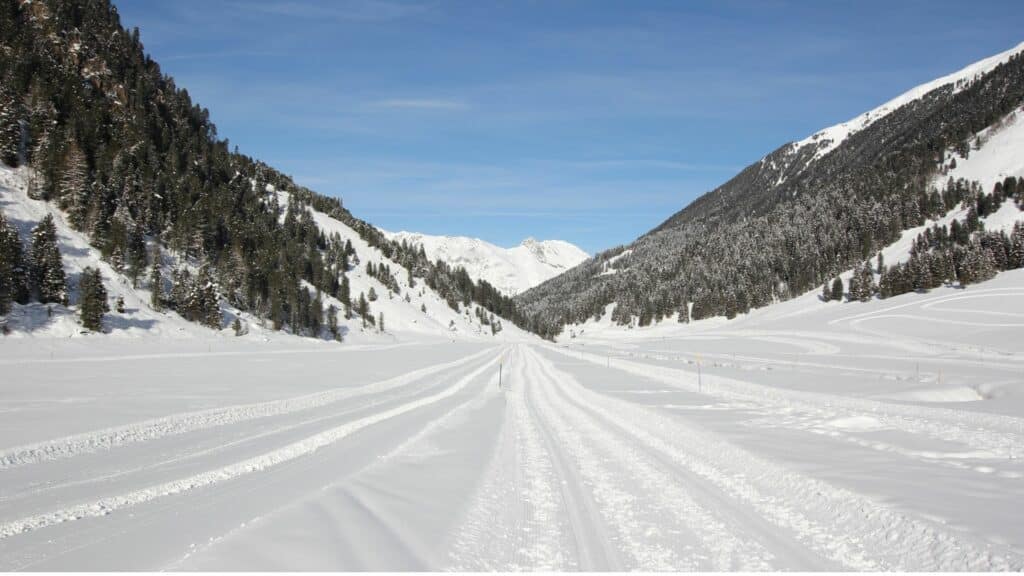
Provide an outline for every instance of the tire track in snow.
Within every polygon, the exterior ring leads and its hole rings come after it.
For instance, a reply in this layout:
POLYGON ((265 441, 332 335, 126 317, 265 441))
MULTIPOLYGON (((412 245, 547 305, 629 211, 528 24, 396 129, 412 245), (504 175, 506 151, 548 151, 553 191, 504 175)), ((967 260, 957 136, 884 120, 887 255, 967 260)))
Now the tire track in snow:
POLYGON ((634 436, 638 442, 664 453, 668 458, 717 486, 732 498, 743 503, 780 528, 791 531, 809 548, 851 569, 862 570, 969 571, 1024 570, 1024 556, 1014 549, 943 528, 929 521, 887 507, 859 494, 801 475, 762 459, 704 430, 615 398, 596 393, 566 377, 565 392, 612 424, 634 436))
POLYGON ((120 495, 103 498, 91 502, 27 517, 0 525, 0 539, 62 523, 84 518, 105 516, 121 509, 164 497, 231 480, 276 466, 313 453, 320 449, 335 443, 365 428, 448 398, 459 392, 497 361, 496 357, 487 361, 478 368, 449 387, 439 392, 365 417, 316 434, 278 449, 238 462, 212 470, 120 495))
POLYGON ((388 379, 353 388, 340 388, 294 397, 256 403, 230 406, 177 414, 11 448, 0 451, 0 471, 50 460, 64 459, 83 454, 113 449, 125 445, 262 418, 281 415, 325 406, 354 397, 382 392, 412 383, 419 379, 469 363, 493 351, 485 350, 459 360, 425 367, 388 379))

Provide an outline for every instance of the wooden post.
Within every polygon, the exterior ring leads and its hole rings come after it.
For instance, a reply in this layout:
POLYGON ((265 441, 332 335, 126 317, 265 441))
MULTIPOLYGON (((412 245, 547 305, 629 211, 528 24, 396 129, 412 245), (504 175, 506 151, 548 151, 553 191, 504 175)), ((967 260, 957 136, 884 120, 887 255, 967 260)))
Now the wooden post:
POLYGON ((698 375, 699 393, 702 393, 702 381, 701 362, 698 356, 697 363, 698 375))

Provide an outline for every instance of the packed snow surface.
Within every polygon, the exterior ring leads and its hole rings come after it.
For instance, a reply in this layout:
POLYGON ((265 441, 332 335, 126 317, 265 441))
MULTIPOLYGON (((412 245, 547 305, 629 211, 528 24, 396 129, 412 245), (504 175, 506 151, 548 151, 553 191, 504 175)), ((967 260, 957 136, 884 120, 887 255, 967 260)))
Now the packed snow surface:
POLYGON ((1024 485, 1024 271, 1012 271, 966 289, 945 288, 864 303, 822 303, 810 295, 753 312, 734 321, 711 320, 628 331, 592 324, 556 345, 524 336, 474 340, 407 339, 403 342, 338 345, 294 337, 273 340, 22 337, 0 341, 0 569, 153 570, 297 569, 459 570, 1019 570, 1024 568, 1024 526, 1018 518, 1024 485))
POLYGON ((385 233, 392 239, 400 242, 404 240, 412 244, 423 246, 425 252, 431 260, 443 260, 454 266, 463 266, 473 280, 485 280, 507 295, 518 294, 574 267, 589 258, 588 254, 573 244, 564 241, 552 240, 539 241, 529 237, 518 246, 511 248, 503 248, 479 239, 459 236, 436 236, 407 232, 385 233))

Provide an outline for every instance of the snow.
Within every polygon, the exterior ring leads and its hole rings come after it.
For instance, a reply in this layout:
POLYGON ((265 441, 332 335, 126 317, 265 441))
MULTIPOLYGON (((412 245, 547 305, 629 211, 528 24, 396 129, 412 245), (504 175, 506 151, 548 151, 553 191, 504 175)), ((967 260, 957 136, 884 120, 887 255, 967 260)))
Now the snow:
MULTIPOLYGON (((358 317, 344 323, 345 344, 264 330, 248 316, 249 335, 236 338, 148 308, 149 292, 126 284, 51 206, 26 196, 23 171, 0 169, 0 208, 24 236, 47 213, 54 214, 66 269, 73 280, 85 266, 100 267, 112 297, 123 293, 129 312, 109 315, 109 334, 82 335, 72 307, 19 306, 7 320, 15 333, 0 342, 0 570, 334 570, 1011 571, 1024 570, 1024 526, 1018 515, 1024 492, 1024 270, 1007 271, 983 283, 855 303, 820 302, 817 291, 740 316, 628 329, 610 323, 611 304, 602 319, 567 328, 575 335, 550 344, 506 325, 496 338, 466 310, 455 312, 423 285, 407 287, 405 273, 341 222, 313 210, 316 225, 351 241, 361 261, 349 274, 353 295, 375 289, 388 331, 363 330, 358 317), (364 270, 367 262, 390 265, 402 289, 394 297, 364 270)), ((982 147, 957 162, 956 174, 984 179, 1019 173, 1019 120, 1011 117, 981 135, 982 147)), ((509 265, 561 261, 550 243, 530 243, 509 265)), ((1009 201, 985 219, 986 229, 1009 229, 1024 214, 1009 201)), ((883 251, 887 263, 904 260, 917 228, 883 251)), ((465 245, 438 240, 438 246, 477 259, 465 245)), ((287 191, 267 189, 287 206, 287 191)), ((938 221, 963 217, 959 207, 938 221)), ((950 81, 973 78, 977 67, 950 81)))
POLYGON ((249 339, 9 338, 0 343, 0 408, 0 569, 212 570, 242 569, 431 570, 1019 570, 1024 568, 1024 529, 1015 514, 1024 493, 1024 380, 1024 271, 1016 270, 966 289, 946 288, 865 303, 825 304, 811 294, 730 320, 663 324, 643 330, 591 331, 557 345, 530 338, 441 340, 426 334, 398 343, 335 344, 293 337, 266 342, 249 339))
POLYGON ((949 170, 940 180, 948 178, 963 179, 980 182, 985 192, 991 192, 994 185, 1009 176, 1018 177, 1024 176, 1024 108, 1011 113, 998 124, 980 132, 970 139, 972 146, 967 158, 951 152, 947 152, 947 157, 956 159, 956 167, 949 170), (981 139, 981 149, 973 149, 975 139, 981 139))
POLYGON ((463 266, 473 280, 485 280, 502 292, 508 295, 518 294, 574 267, 589 258, 588 254, 571 243, 558 240, 539 241, 528 237, 518 246, 511 248, 502 248, 480 239, 460 236, 434 236, 403 231, 398 233, 384 232, 390 239, 400 242, 404 240, 412 244, 423 246, 428 258, 432 260, 443 260, 454 266, 463 266))
POLYGON ((845 139, 891 113, 902 106, 919 99, 934 90, 950 84, 954 84, 954 93, 964 89, 969 83, 1007 61, 1013 56, 1024 51, 1024 41, 1013 48, 969 65, 958 71, 915 87, 883 104, 848 121, 824 129, 795 144, 797 149, 813 143, 816 147, 814 159, 820 158, 840 145, 845 139))

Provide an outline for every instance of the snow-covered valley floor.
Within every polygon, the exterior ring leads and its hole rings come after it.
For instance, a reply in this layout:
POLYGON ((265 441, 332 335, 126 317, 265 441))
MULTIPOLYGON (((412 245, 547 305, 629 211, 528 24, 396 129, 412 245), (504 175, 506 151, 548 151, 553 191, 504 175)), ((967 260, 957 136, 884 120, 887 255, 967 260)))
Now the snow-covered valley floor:
POLYGON ((594 326, 556 345, 528 339, 488 342, 415 341, 389 345, 328 345, 296 338, 277 341, 23 338, 0 341, 0 570, 376 569, 923 570, 1022 570, 1024 560, 1024 270, 966 289, 947 288, 863 304, 819 303, 810 295, 736 319, 629 331, 594 326))

